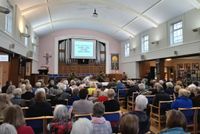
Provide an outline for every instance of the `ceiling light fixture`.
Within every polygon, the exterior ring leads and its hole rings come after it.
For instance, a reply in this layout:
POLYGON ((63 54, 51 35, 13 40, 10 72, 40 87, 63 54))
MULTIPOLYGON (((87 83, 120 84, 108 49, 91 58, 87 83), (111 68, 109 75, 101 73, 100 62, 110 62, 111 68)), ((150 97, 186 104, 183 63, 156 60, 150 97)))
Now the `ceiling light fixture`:
POLYGON ((11 11, 7 8, 2 6, 0 6, 0 13, 9 14, 10 12, 11 11))
POLYGON ((94 17, 98 17, 98 14, 95 8, 92 16, 94 17))

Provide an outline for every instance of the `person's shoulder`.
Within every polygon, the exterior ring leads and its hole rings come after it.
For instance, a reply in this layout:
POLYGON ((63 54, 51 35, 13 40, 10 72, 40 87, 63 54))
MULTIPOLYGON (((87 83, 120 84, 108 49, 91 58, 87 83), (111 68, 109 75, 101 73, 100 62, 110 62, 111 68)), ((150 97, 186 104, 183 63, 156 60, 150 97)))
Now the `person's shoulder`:
POLYGON ((23 133, 34 134, 33 129, 29 126, 24 125, 17 128, 18 133, 22 132, 23 133))

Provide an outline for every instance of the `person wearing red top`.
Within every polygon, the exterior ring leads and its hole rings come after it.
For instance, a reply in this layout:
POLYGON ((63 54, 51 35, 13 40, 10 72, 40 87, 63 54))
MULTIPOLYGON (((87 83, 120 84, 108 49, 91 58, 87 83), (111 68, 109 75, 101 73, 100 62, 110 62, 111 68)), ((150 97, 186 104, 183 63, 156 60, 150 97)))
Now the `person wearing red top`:
POLYGON ((17 133, 20 134, 34 134, 34 133, 33 129, 29 126, 26 126, 24 117, 21 107, 20 107, 17 105, 12 105, 14 106, 10 106, 6 109, 5 114, 5 116, 3 122, 6 123, 12 124, 17 129, 17 133))

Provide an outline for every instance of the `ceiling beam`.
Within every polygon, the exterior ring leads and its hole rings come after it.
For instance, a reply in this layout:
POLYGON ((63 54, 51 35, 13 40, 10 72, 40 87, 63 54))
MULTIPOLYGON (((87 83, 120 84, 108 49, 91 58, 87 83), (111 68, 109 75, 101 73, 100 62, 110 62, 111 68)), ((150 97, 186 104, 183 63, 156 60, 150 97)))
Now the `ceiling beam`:
MULTIPOLYGON (((130 7, 132 6, 128 6, 122 3, 117 2, 114 0, 85 0, 84 3, 88 3, 99 4, 110 6, 110 7, 115 8, 121 11, 136 15, 137 17, 141 17, 145 19, 143 20, 147 20, 145 21, 149 23, 154 27, 157 27, 158 25, 158 23, 154 20, 151 18, 147 16, 142 13, 139 12, 132 8, 130 7)), ((48 6, 55 6, 63 4, 68 4, 66 5, 77 3, 79 3, 80 5, 81 1, 79 0, 68 0, 66 1, 51 1, 47 3, 40 4, 38 5, 32 6, 23 10, 22 9, 22 14, 25 15, 41 7, 48 6)))
POLYGON ((196 0, 188 0, 188 2, 190 2, 193 6, 194 7, 197 9, 200 9, 200 1, 196 0))
MULTIPOLYGON (((97 23, 101 24, 105 24, 107 25, 115 28, 126 33, 130 36, 134 37, 135 35, 135 34, 125 29, 123 29, 119 26, 116 24, 115 25, 112 21, 104 20, 106 19, 94 18, 69 18, 65 19, 62 19, 54 20, 51 22, 44 23, 33 27, 34 31, 36 31, 46 26, 46 25, 50 25, 54 23, 61 22, 71 22, 69 21, 74 22, 72 21, 80 22, 80 20, 84 20, 85 21, 97 23)), ((114 32, 113 34, 115 34, 114 32)))

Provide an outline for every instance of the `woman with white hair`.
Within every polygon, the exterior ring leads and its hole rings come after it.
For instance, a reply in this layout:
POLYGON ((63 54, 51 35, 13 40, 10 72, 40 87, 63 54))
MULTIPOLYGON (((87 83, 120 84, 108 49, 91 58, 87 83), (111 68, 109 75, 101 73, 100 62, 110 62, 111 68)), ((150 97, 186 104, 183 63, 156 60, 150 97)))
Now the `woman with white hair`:
POLYGON ((164 90, 165 92, 171 95, 173 95, 174 91, 174 87, 172 82, 166 82, 166 88, 164 90))
POLYGON ((34 101, 35 101, 29 108, 27 112, 27 116, 32 117, 43 116, 47 116, 52 115, 52 111, 51 104, 46 101, 46 95, 45 90, 44 88, 40 88, 36 90, 35 95, 34 101))
POLYGON ((11 101, 12 103, 23 107, 24 105, 25 107, 25 100, 21 98, 22 93, 22 89, 21 88, 17 88, 13 90, 13 96, 15 97, 11 98, 11 101))
POLYGON ((129 113, 136 115, 138 117, 139 121, 139 133, 137 134, 143 134, 148 132, 149 130, 149 126, 150 126, 149 122, 149 118, 144 110, 147 108, 148 100, 146 97, 147 96, 142 95, 138 95, 135 100, 135 110, 132 112, 129 113))
POLYGON ((80 118, 73 124, 72 129, 70 134, 93 134, 93 126, 91 122, 91 121, 86 118, 80 118))
POLYGON ((120 106, 118 101, 114 99, 115 95, 115 93, 114 89, 108 89, 107 94, 108 99, 106 102, 105 100, 103 104, 105 105, 105 112, 112 112, 120 110, 120 106))
MULTIPOLYGON (((177 97, 175 101, 171 104, 171 108, 173 109, 184 108, 192 108, 193 106, 192 101, 189 97, 190 95, 190 91, 189 91, 185 89, 180 89, 179 92, 179 97, 177 97)), ((193 115, 192 111, 185 111, 185 115, 187 119, 187 117, 192 117, 192 113, 193 115)))
POLYGON ((56 105, 56 106, 53 113, 54 118, 52 122, 48 124, 48 127, 47 127, 49 131, 53 134, 69 134, 71 130, 72 126, 71 120, 70 122, 69 119, 69 115, 67 107, 65 105, 59 104, 61 105, 56 105))

